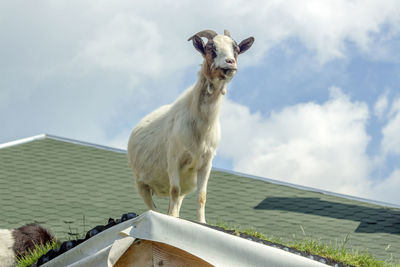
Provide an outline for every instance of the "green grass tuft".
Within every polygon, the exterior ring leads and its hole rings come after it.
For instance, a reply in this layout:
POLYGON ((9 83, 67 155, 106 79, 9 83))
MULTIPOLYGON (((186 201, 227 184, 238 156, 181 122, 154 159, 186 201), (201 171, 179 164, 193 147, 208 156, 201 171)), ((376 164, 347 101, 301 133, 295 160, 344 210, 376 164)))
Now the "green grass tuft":
POLYGON ((46 254, 49 250, 58 248, 59 247, 59 243, 55 242, 50 242, 48 243, 39 245, 35 245, 35 247, 33 251, 29 251, 26 255, 17 259, 17 266, 20 267, 26 267, 31 265, 35 263, 42 255, 46 254))
MULTIPOLYGON (((29 251, 29 253, 23 257, 18 258, 16 262, 18 267, 24 267, 29 266, 35 263, 42 255, 46 254, 49 250, 58 248, 62 244, 55 241, 50 243, 50 242, 43 245, 35 245, 34 251, 29 251)), ((83 214, 82 223, 83 229, 80 230, 80 227, 72 227, 73 222, 67 221, 63 222, 68 226, 68 240, 77 240, 85 237, 86 233, 86 218, 83 214)))
POLYGON ((350 239, 350 233, 341 241, 334 244, 330 243, 328 244, 308 236, 302 226, 300 226, 303 235, 300 239, 293 235, 293 241, 289 242, 284 242, 279 238, 269 237, 252 228, 248 229, 241 229, 236 226, 231 226, 226 223, 218 222, 212 225, 217 226, 229 231, 234 231, 237 236, 238 236, 242 233, 268 241, 277 244, 296 249, 300 251, 330 259, 334 261, 343 263, 347 265, 351 265, 363 267, 367 266, 376 267, 383 267, 396 266, 400 267, 399 263, 394 263, 392 259, 389 259, 385 261, 378 260, 375 256, 371 255, 368 251, 361 251, 354 249, 349 249, 346 247, 350 239))
POLYGON ((320 241, 313 239, 309 237, 305 237, 300 240, 297 240, 287 246, 295 248, 295 249, 319 256, 349 265, 360 266, 390 266, 390 264, 384 262, 377 259, 372 255, 366 251, 360 251, 353 249, 348 249, 345 247, 346 243, 338 244, 324 243, 320 241))

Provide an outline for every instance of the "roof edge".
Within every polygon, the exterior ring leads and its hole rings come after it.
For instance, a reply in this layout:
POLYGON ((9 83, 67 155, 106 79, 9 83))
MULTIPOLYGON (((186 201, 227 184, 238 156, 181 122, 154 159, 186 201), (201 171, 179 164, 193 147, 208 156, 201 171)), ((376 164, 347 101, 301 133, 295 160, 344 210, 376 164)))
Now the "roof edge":
POLYGON ((25 138, 12 141, 1 144, 0 145, 0 149, 4 148, 18 145, 38 140, 46 139, 46 138, 59 141, 86 146, 110 151, 120 153, 126 153, 126 150, 111 147, 83 141, 78 140, 69 138, 62 137, 50 134, 42 133, 44 134, 41 134, 25 138))
POLYGON ((262 181, 267 182, 274 184, 285 186, 301 190, 309 191, 337 197, 345 198, 346 199, 353 200, 370 204, 372 204, 389 208, 395 208, 400 209, 400 205, 386 202, 369 199, 360 197, 343 194, 334 192, 301 185, 285 182, 269 178, 262 177, 254 175, 218 168, 213 167, 212 170, 217 171, 223 172, 243 177, 262 181))
POLYGON ((101 145, 93 143, 82 141, 74 139, 57 136, 56 135, 46 134, 46 137, 53 140, 56 140, 64 142, 86 146, 109 151, 126 154, 127 152, 126 150, 112 147, 108 146, 101 145))
POLYGON ((41 140, 46 138, 47 136, 47 134, 43 133, 45 134, 41 134, 29 137, 16 140, 8 142, 1 144, 0 145, 0 149, 8 147, 10 147, 26 143, 31 142, 37 140, 41 140))

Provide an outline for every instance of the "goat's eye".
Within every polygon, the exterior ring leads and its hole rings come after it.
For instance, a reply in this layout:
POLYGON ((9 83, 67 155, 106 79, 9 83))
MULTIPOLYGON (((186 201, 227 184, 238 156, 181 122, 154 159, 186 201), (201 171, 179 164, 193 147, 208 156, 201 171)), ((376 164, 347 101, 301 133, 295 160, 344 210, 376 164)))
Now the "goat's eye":
POLYGON ((214 59, 217 55, 216 53, 216 49, 214 46, 212 49, 212 56, 214 59))
POLYGON ((211 43, 208 43, 206 46, 206 50, 210 53, 211 53, 212 57, 215 58, 217 56, 216 52, 216 48, 215 44, 211 43))

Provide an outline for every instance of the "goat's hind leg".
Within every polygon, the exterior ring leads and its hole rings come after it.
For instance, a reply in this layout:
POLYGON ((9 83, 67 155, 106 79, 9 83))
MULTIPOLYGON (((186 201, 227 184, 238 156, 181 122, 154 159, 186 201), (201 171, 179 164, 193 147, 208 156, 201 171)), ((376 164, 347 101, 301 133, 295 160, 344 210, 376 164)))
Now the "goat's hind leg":
POLYGON ((151 188, 146 184, 140 181, 136 181, 137 188, 138 192, 142 198, 143 198, 144 202, 149 210, 156 210, 156 207, 153 201, 152 196, 151 188))

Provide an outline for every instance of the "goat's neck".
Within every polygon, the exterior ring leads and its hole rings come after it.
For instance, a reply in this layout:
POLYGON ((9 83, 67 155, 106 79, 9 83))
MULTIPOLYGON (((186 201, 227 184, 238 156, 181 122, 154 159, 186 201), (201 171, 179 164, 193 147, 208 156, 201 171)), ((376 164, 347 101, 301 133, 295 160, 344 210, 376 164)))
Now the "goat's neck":
POLYGON ((206 124, 211 124, 217 120, 219 115, 222 98, 226 91, 227 81, 223 80, 217 80, 213 81, 209 79, 201 72, 199 74, 198 80, 193 89, 194 96, 192 104, 192 111, 197 112, 196 117, 206 124))

